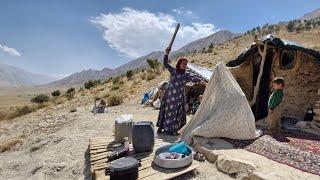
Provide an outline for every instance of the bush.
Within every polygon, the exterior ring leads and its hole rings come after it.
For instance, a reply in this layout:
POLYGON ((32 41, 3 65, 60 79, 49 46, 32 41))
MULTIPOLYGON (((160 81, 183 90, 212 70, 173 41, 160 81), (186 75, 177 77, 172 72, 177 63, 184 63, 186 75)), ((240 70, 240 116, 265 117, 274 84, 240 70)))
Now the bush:
POLYGON ((28 114, 36 110, 35 108, 30 107, 26 105, 22 107, 19 107, 15 108, 15 110, 7 116, 7 119, 14 119, 14 118, 28 114))
POLYGON ((49 100, 49 96, 44 94, 40 94, 36 96, 31 99, 31 102, 36 103, 42 103, 50 101, 49 100))
POLYGON ((84 87, 87 89, 89 89, 96 86, 100 84, 100 80, 90 80, 84 83, 84 87))
POLYGON ((108 97, 108 105, 111 106, 115 106, 119 105, 123 103, 123 97, 120 95, 112 95, 108 97))
POLYGON ((146 74, 144 73, 139 77, 143 80, 147 79, 146 78, 146 74))
POLYGON ((62 93, 58 90, 54 91, 50 94, 54 97, 59 97, 61 94, 62 93))
POLYGON ((114 77, 112 80, 113 84, 116 84, 120 82, 121 78, 118 76, 119 77, 114 77))
POLYGON ((114 91, 120 89, 120 84, 114 84, 111 86, 111 90, 114 91))
POLYGON ((150 68, 154 69, 158 69, 161 65, 161 63, 156 59, 154 60, 152 59, 148 59, 146 60, 150 67, 150 68))
POLYGON ((65 95, 69 101, 70 100, 74 97, 75 90, 76 89, 72 87, 70 88, 66 91, 66 95, 65 95))
POLYGON ((148 82, 149 81, 153 79, 155 79, 156 75, 153 73, 148 73, 147 78, 148 82))
POLYGON ((107 98, 111 96, 111 94, 109 93, 107 93, 102 96, 103 98, 107 98))
POLYGON ((287 31, 289 32, 293 32, 294 31, 294 27, 295 25, 294 21, 290 21, 287 26, 287 31))
POLYGON ((128 70, 126 73, 126 76, 129 80, 132 79, 132 78, 134 74, 132 70, 128 70))
POLYGON ((0 144, 0 151, 1 153, 11 149, 17 145, 23 144, 21 143, 23 142, 19 139, 15 139, 8 141, 2 144, 0 144))
POLYGON ((68 93, 74 93, 75 92, 75 88, 72 87, 70 88, 65 92, 68 93))

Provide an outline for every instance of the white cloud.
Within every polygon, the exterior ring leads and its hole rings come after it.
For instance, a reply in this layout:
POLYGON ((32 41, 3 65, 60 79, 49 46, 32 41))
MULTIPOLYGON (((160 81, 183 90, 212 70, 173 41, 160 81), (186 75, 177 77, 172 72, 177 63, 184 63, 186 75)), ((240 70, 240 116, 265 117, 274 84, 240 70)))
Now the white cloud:
POLYGON ((178 7, 180 8, 172 9, 172 11, 180 15, 182 15, 193 16, 193 12, 184 8, 185 7, 178 7))
MULTIPOLYGON (((171 37, 177 23, 176 19, 172 15, 161 13, 152 13, 148 11, 142 11, 124 7, 120 13, 114 13, 102 14, 90 20, 104 31, 103 38, 108 42, 109 46, 119 52, 131 57, 137 57, 148 54, 153 51, 162 50, 166 47, 171 37)), ((213 24, 204 24, 195 22, 187 26, 181 25, 174 44, 174 49, 180 48, 190 42, 209 35, 217 31, 213 24)))
POLYGON ((3 45, 0 44, 0 49, 2 49, 2 50, 10 55, 15 56, 21 56, 21 52, 20 54, 16 49, 8 47, 9 46, 3 45))

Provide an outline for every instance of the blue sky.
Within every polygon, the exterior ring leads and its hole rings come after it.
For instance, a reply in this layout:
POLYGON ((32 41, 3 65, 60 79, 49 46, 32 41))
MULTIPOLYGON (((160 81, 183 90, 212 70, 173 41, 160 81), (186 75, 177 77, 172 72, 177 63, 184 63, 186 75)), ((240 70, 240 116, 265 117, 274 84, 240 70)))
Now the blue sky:
POLYGON ((187 43, 215 32, 220 29, 227 29, 231 31, 242 33, 251 28, 268 23, 275 23, 281 21, 287 21, 299 17, 320 7, 320 0, 270 0, 266 1, 244 0, 235 0, 211 1, 207 0, 191 1, 172 0, 168 1, 132 1, 78 0, 0 0, 0 62, 12 65, 37 73, 60 77, 86 69, 101 69, 106 67, 113 68, 154 50, 160 50, 164 49, 176 22, 180 22, 182 26, 174 46, 175 50, 187 43))

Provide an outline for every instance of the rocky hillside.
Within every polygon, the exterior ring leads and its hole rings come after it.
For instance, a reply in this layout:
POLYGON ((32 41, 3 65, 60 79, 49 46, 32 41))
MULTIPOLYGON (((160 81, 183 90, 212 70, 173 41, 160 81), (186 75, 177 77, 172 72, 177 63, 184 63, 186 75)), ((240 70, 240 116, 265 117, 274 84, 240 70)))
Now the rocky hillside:
POLYGON ((195 41, 190 43, 176 51, 175 53, 187 53, 192 52, 196 50, 197 51, 204 49, 202 48, 207 48, 210 44, 215 45, 224 43, 240 35, 241 34, 234 33, 227 30, 222 30, 218 32, 206 37, 195 41))
POLYGON ((0 86, 5 87, 27 86, 32 86, 37 85, 46 84, 55 80, 57 80, 55 78, 39 74, 32 73, 22 69, 16 67, 10 66, 6 64, 0 63, 0 86))
MULTIPOLYGON (((89 80, 100 79, 107 79, 107 78, 121 75, 125 73, 129 70, 138 69, 147 66, 146 59, 157 59, 161 61, 163 56, 163 51, 156 51, 144 56, 143 56, 131 61, 130 62, 112 70, 106 68, 101 71, 95 70, 87 70, 75 73, 63 79, 54 82, 49 85, 60 86, 72 85, 82 83, 89 80)), ((208 47, 211 43, 215 45, 224 43, 240 35, 226 30, 222 30, 215 33, 204 38, 195 41, 188 44, 176 51, 172 52, 171 57, 174 58, 185 55, 196 50, 200 50, 208 47)))
POLYGON ((309 20, 314 19, 320 17, 320 8, 318 8, 313 11, 304 15, 303 17, 299 18, 299 20, 309 20))
POLYGON ((63 86, 76 84, 90 80, 97 79, 101 79, 105 77, 108 77, 112 71, 112 69, 106 68, 105 68, 100 71, 98 70, 91 70, 93 69, 86 70, 82 70, 84 71, 74 73, 67 77, 57 81, 51 83, 50 85, 57 86, 63 86))

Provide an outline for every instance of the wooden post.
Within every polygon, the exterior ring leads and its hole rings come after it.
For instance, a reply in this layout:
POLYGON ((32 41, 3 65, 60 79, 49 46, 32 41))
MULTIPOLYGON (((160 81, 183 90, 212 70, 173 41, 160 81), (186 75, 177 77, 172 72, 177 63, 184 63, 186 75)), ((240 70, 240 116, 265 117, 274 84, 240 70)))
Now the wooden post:
POLYGON ((254 88, 254 92, 252 100, 249 102, 250 106, 253 106, 256 102, 257 96, 259 92, 260 84, 263 72, 265 62, 267 51, 267 42, 264 43, 264 47, 263 52, 261 49, 259 44, 258 43, 258 48, 259 54, 260 54, 262 58, 260 66, 260 70, 258 76, 256 86, 254 88))

